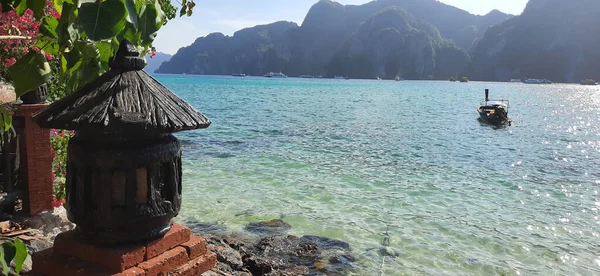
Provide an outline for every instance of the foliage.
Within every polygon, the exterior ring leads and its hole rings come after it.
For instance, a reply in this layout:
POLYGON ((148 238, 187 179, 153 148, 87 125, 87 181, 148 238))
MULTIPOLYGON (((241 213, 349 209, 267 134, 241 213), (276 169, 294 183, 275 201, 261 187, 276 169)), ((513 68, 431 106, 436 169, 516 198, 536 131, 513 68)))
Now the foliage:
MULTIPOLYGON (((38 35, 40 22, 34 18, 32 10, 28 9, 20 17, 14 9, 8 12, 0 13, 0 35, 6 36, 11 35, 21 35, 31 37, 38 35)), ((8 68, 14 65, 17 59, 19 59, 29 52, 35 45, 35 41, 21 40, 2 40, 0 43, 0 47, 3 51, 0 52, 0 78, 9 79, 8 68)))
MULTIPOLYGON (((67 95, 66 85, 63 83, 61 81, 57 76, 53 74, 50 77, 47 82, 48 90, 48 100, 51 102, 58 100, 67 95)), ((50 67, 53 72, 58 72, 60 65, 60 61, 57 59, 53 59, 49 61, 50 67)))
MULTIPOLYGON (((168 0, 50 0, 46 2, 39 0, 2 0, 0 7, 0 45, 4 50, 0 56, 0 80, 12 82, 15 88, 17 97, 49 81, 62 85, 65 94, 71 92, 93 80, 109 69, 110 60, 118 49, 120 43, 124 38, 135 45, 144 57, 152 47, 152 43, 159 29, 177 14, 175 9, 168 0), (49 62, 52 58, 56 59, 55 66, 50 66, 49 62), (163 12, 163 5, 167 13, 163 12)), ((192 15, 191 10, 195 4, 191 1, 183 1, 181 10, 186 10, 183 14, 192 15)))
POLYGON ((15 271, 18 276, 21 271, 24 263, 27 256, 27 249, 24 243, 18 239, 13 240, 15 241, 10 241, 4 242, 0 248, 0 267, 2 270, 2 275, 9 275, 10 269, 10 264, 14 259, 15 263, 15 271))
POLYGON ((67 159, 67 149, 68 143, 73 134, 71 131, 61 130, 52 130, 51 136, 51 140, 53 160, 52 164, 53 176, 54 197, 56 201, 60 201, 64 200, 66 195, 65 190, 66 179, 67 159))

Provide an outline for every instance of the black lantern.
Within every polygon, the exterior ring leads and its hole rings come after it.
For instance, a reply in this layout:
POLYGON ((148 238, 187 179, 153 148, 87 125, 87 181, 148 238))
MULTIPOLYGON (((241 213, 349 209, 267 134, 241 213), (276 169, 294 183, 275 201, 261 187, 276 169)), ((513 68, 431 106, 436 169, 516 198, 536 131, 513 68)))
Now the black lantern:
POLYGON ((67 208, 69 220, 76 224, 79 232, 90 242, 100 244, 130 243, 160 238, 170 229, 173 217, 177 216, 181 206, 182 176, 180 142, 170 133, 209 127, 210 121, 186 102, 178 97, 143 70, 145 63, 134 46, 124 40, 111 64, 111 70, 94 81, 36 114, 34 119, 41 127, 48 128, 75 130, 76 134, 69 142, 66 189, 67 193, 67 208))

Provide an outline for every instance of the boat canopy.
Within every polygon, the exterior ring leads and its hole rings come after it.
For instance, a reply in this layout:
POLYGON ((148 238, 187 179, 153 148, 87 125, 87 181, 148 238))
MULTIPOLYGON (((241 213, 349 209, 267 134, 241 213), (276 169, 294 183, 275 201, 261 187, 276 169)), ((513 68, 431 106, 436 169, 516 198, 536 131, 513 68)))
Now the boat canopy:
POLYGON ((488 106, 502 106, 507 107, 507 104, 505 102, 499 101, 487 101, 483 103, 485 104, 483 105, 488 106))

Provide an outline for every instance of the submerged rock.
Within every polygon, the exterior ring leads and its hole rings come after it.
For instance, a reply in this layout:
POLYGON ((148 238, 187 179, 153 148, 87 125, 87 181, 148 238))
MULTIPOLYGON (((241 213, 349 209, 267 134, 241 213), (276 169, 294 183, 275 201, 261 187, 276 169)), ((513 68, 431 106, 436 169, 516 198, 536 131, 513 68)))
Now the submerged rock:
POLYGON ((319 248, 324 249, 333 249, 350 250, 350 246, 349 243, 340 240, 329 238, 317 236, 310 235, 306 235, 301 238, 305 242, 311 242, 316 244, 319 248))
POLYGON ((341 264, 348 265, 356 261, 356 260, 354 257, 349 254, 344 254, 342 255, 334 256, 330 258, 329 262, 333 264, 341 264))
POLYGON ((206 238, 208 249, 217 255, 217 265, 212 274, 206 273, 202 276, 225 275, 243 276, 256 275, 276 276, 325 275, 342 275, 354 269, 353 265, 355 259, 350 252, 350 245, 346 242, 339 240, 311 235, 300 237, 282 234, 292 227, 281 220, 270 220, 272 221, 254 223, 247 225, 246 230, 253 233, 261 233, 257 236, 238 233, 223 235, 197 233, 206 238), (266 233, 278 233, 270 235, 266 233))
POLYGON ((310 271, 308 267, 303 266, 300 266, 296 267, 283 270, 271 272, 265 276, 294 276, 309 275, 310 271))
POLYGON ((199 221, 193 218, 192 218, 185 220, 184 225, 190 228, 193 233, 198 234, 206 234, 208 233, 218 235, 222 235, 226 233, 228 229, 226 226, 216 223, 199 222, 199 221))
POLYGON ((279 219, 274 219, 274 220, 252 223, 248 224, 245 228, 246 231, 257 234, 262 235, 285 235, 291 227, 291 225, 279 219))

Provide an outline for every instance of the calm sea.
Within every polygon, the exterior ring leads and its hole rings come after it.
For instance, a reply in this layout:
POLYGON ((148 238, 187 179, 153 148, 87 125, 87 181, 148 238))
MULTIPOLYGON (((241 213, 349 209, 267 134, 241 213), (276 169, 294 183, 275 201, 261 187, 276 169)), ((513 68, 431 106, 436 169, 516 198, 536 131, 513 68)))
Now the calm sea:
POLYGON ((452 83, 444 81, 391 81, 304 79, 280 79, 158 75, 158 79, 210 118, 213 123, 209 129, 178 134, 184 146, 184 204, 179 220, 192 218, 225 226, 231 231, 242 231, 247 223, 280 218, 292 225, 291 235, 319 235, 348 241, 356 258, 355 275, 589 275, 600 273, 600 88, 575 85, 531 85, 508 83, 452 83), (478 122, 476 108, 483 98, 485 88, 491 89, 491 99, 510 99, 513 126, 498 129, 478 122), (380 250, 386 232, 391 239, 390 248, 398 257, 382 256, 380 250))

